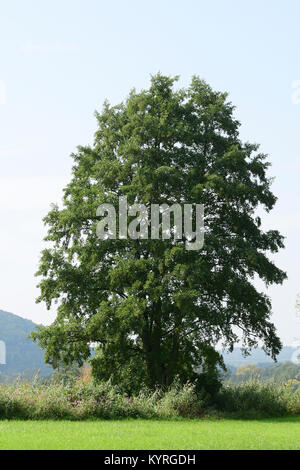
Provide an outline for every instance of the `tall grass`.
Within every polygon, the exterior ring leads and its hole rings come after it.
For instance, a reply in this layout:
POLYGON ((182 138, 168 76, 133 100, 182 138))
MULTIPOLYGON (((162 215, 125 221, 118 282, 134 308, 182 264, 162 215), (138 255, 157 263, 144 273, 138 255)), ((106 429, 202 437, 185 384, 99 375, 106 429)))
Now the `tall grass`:
POLYGON ((167 391, 158 390, 154 392, 145 389, 133 396, 127 396, 109 382, 96 384, 88 377, 82 377, 70 384, 56 383, 52 381, 46 384, 42 384, 37 380, 31 382, 17 382, 13 384, 0 385, 0 419, 72 419, 77 420, 94 418, 109 419, 132 418, 141 418, 145 419, 160 418, 166 419, 179 417, 198 418, 215 414, 227 415, 232 414, 241 417, 267 417, 293 415, 300 415, 300 389, 295 389, 293 381, 289 381, 284 384, 264 383, 254 380, 237 385, 225 384, 217 394, 209 399, 197 394, 193 385, 189 384, 182 386, 176 383, 167 391))
POLYGON ((77 380, 74 384, 70 385, 59 384, 52 382, 42 385, 35 382, 16 383, 12 385, 0 385, 0 419, 77 419, 100 418, 105 419, 128 418, 163 418, 186 417, 200 417, 205 411, 204 403, 196 395, 193 386, 187 384, 181 388, 176 384, 166 392, 159 391, 151 392, 145 390, 140 392, 135 396, 128 397, 109 383, 94 384, 92 381, 77 380))
POLYGON ((300 389, 294 387, 294 381, 290 380, 285 383, 278 384, 273 382, 261 382, 257 379, 253 379, 238 385, 224 384, 216 397, 215 402, 217 408, 221 411, 229 413, 233 413, 243 417, 251 416, 255 417, 263 416, 270 417, 290 415, 300 415, 300 389))

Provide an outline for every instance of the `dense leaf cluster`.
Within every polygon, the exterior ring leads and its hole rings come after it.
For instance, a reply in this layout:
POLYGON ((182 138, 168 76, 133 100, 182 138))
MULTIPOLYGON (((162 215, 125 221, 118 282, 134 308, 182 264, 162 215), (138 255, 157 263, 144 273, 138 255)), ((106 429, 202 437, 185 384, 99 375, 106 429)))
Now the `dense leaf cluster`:
POLYGON ((177 374, 184 381, 194 378, 196 367, 206 373, 223 360, 214 348, 220 342, 231 350, 242 333, 245 350, 261 341, 267 353, 275 357, 282 347, 270 320, 271 306, 269 298, 254 287, 253 280, 256 275, 267 284, 281 283, 286 275, 268 258, 267 253, 276 253, 283 245, 282 236, 275 230, 264 232, 256 212, 259 206, 269 212, 277 201, 270 189, 271 181, 267 174, 269 164, 265 155, 258 152, 258 146, 241 142, 239 136, 239 122, 233 118, 233 108, 225 93, 214 92, 208 84, 195 76, 187 89, 174 89, 175 79, 158 74, 152 78, 150 88, 137 93, 134 89, 125 102, 117 106, 104 105, 102 113, 97 114, 98 126, 93 147, 79 147, 74 159, 72 179, 65 189, 62 209, 54 205, 45 219, 48 229, 47 239, 53 245, 43 251, 38 274, 41 278, 39 301, 44 301, 49 308, 54 301, 58 303, 58 317, 51 326, 40 329, 36 337, 46 350, 47 360, 54 365, 62 359, 66 361, 85 359, 90 355, 90 342, 98 343, 98 351, 92 362, 95 376, 118 382, 124 380, 151 385, 169 385, 177 374), (202 250, 186 251, 185 240, 147 240, 117 239, 99 240, 96 235, 97 207, 102 203, 112 203, 118 209, 118 196, 127 196, 129 205, 137 202, 147 204, 202 203, 205 209, 205 241, 202 250))

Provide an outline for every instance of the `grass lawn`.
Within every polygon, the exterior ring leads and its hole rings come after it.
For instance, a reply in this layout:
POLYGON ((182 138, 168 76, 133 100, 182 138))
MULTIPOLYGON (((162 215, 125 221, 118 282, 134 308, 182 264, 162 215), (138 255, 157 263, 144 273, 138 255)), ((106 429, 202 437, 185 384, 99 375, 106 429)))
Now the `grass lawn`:
POLYGON ((228 419, 214 420, 147 421, 141 420, 107 421, 85 421, 81 422, 63 421, 0 421, 0 449, 27 449, 82 449, 129 450, 138 449, 149 450, 240 449, 300 449, 300 418, 280 418, 278 419, 252 420, 234 420, 228 419))

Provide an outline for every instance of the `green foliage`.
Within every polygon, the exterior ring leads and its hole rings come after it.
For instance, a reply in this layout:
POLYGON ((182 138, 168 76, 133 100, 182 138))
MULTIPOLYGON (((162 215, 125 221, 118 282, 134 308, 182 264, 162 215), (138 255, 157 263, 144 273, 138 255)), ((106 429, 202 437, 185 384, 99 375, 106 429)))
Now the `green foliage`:
POLYGON ((195 386, 190 383, 188 383, 183 386, 175 379, 171 388, 167 392, 163 394, 157 405, 157 409, 159 410, 159 415, 166 418, 173 414, 175 416, 180 416, 193 418, 202 416, 207 407, 207 403, 202 399, 199 396, 195 391, 195 386))
MULTIPOLYGON (((220 341, 231 351, 239 337, 236 332, 241 331, 245 350, 262 342, 267 353, 274 357, 280 352, 281 343, 270 320, 271 300, 253 286, 252 279, 257 276, 268 285, 282 282, 286 276, 267 256, 283 247, 283 239, 277 230, 263 231, 260 218, 254 215, 259 207, 269 212, 277 201, 270 189, 271 180, 267 173, 269 165, 266 155, 258 152, 258 146, 241 142, 238 135, 239 123, 233 116, 234 107, 227 100, 227 94, 213 91, 207 83, 194 76, 188 89, 173 90, 177 79, 159 75, 152 77, 150 88, 139 93, 133 90, 125 102, 113 107, 105 103, 102 113, 97 113, 98 126, 93 147, 79 147, 74 159, 72 179, 65 189, 62 209, 55 205, 45 218, 48 229, 47 241, 53 245, 43 251, 38 272, 41 277, 39 301, 45 302, 48 308, 58 302, 58 317, 51 326, 40 328, 33 336, 46 351, 46 360, 54 366, 61 362, 84 361, 90 356, 90 342, 98 343, 97 355, 93 360, 94 376, 104 380, 110 377, 114 384, 145 383, 153 389, 158 385, 168 387, 177 375, 182 383, 197 380, 195 370, 199 368, 206 374, 223 366, 222 356, 214 350, 220 341), (96 235, 97 209, 101 203, 112 203, 118 212, 119 196, 127 196, 129 206, 137 201, 144 204, 201 203, 205 206, 205 242, 202 250, 186 251, 185 240, 146 240, 118 239, 99 240, 96 235)), ((209 389, 218 387, 211 374, 209 389)))
POLYGON ((238 368, 236 372, 236 377, 238 377, 239 378, 241 382, 246 381, 250 379, 260 378, 261 368, 257 366, 254 364, 248 364, 238 368))
POLYGON ((112 386, 110 382, 102 383, 96 385, 92 382, 86 383, 80 380, 75 383, 66 385, 51 382, 47 384, 29 383, 20 383, 8 385, 0 385, 0 419, 78 419, 98 418, 107 419, 130 418, 165 418, 188 417, 198 417, 204 414, 206 407, 205 402, 198 397, 193 386, 189 384, 182 386, 176 383, 166 391, 157 391, 143 390, 134 396, 128 397, 116 386, 112 386))
POLYGON ((216 398, 216 405, 220 411, 228 412, 238 414, 243 417, 280 416, 291 414, 300 414, 300 391, 293 392, 291 384, 286 384, 262 383, 256 380, 251 380, 240 384, 238 386, 228 385, 223 386, 216 398))
POLYGON ((256 380, 251 380, 238 385, 226 384, 215 394, 213 400, 206 394, 198 394, 194 384, 188 383, 183 386, 176 377, 171 387, 165 390, 161 388, 155 391, 145 388, 133 395, 128 396, 121 388, 109 382, 96 383, 92 381, 86 382, 81 379, 66 384, 51 382, 42 384, 38 381, 32 382, 20 382, 12 384, 0 385, 0 420, 7 419, 69 419, 73 420, 92 419, 113 419, 128 418, 159 419, 184 417, 191 418, 197 418, 211 416, 231 416, 243 418, 255 418, 300 415, 300 389, 294 387, 294 381, 289 381, 283 384, 263 383, 256 380))
POLYGON ((54 372, 51 377, 51 380, 56 383, 65 384, 63 385, 75 383, 74 382, 80 377, 80 370, 79 366, 75 363, 71 363, 73 364, 65 365, 63 364, 58 366, 54 372))
POLYGON ((142 357, 138 354, 128 358, 119 355, 110 355, 106 354, 100 349, 97 354, 89 361, 92 367, 92 376, 98 381, 107 381, 116 377, 118 377, 118 386, 126 393, 130 395, 135 393, 145 387, 147 382, 147 377, 145 364, 142 357), (116 370, 114 374, 112 374, 112 370, 116 370))
POLYGON ((235 374, 231 374, 229 378, 229 382, 236 384, 255 379, 259 380, 261 382, 273 382, 279 384, 285 383, 293 379, 294 387, 300 387, 300 366, 289 361, 286 362, 266 367, 260 367, 254 364, 249 364, 238 368, 235 374))

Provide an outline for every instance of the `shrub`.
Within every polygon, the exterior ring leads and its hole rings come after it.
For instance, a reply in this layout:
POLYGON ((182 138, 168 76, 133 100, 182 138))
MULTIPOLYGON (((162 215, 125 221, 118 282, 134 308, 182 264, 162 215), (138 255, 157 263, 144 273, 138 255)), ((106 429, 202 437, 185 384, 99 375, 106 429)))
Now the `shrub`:
POLYGON ((215 402, 218 409, 225 412, 236 413, 243 416, 251 415, 264 416, 279 416, 291 413, 296 414, 300 413, 300 393, 292 391, 291 384, 262 383, 257 380, 252 380, 236 385, 223 385, 216 398, 215 402))
POLYGON ((99 418, 105 419, 128 418, 163 418, 186 416, 194 417, 200 416, 203 411, 203 404, 198 398, 193 387, 189 384, 182 387, 176 384, 166 392, 159 391, 151 392, 144 389, 135 396, 127 396, 117 387, 108 382, 97 384, 81 379, 67 385, 53 382, 46 384, 26 383, 16 383, 12 385, 0 385, 0 419, 13 419, 17 418, 24 419, 76 419, 99 418))
POLYGON ((196 394, 195 389, 195 385, 188 383, 183 386, 176 382, 175 382, 171 388, 165 393, 163 395, 157 404, 157 408, 159 415, 167 417, 171 415, 178 416, 188 417, 192 418, 201 416, 204 412, 205 408, 205 402, 196 394))
POLYGON ((248 417, 296 415, 300 415, 300 389, 295 387, 294 381, 290 380, 286 384, 262 383, 254 380, 237 385, 225 384, 214 397, 214 410, 211 409, 212 403, 211 398, 205 393, 196 393, 197 385, 189 383, 181 385, 178 379, 168 390, 157 389, 154 393, 148 389, 144 389, 134 395, 126 395, 123 390, 110 382, 97 383, 82 378, 68 384, 50 382, 42 384, 37 381, 0 385, 0 419, 85 419, 98 418, 105 419, 138 418, 150 419, 155 418, 175 418, 179 417, 198 418, 204 416, 210 416, 217 412, 234 414, 239 417, 248 417))

